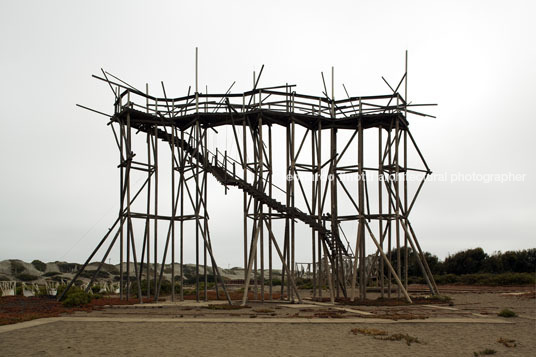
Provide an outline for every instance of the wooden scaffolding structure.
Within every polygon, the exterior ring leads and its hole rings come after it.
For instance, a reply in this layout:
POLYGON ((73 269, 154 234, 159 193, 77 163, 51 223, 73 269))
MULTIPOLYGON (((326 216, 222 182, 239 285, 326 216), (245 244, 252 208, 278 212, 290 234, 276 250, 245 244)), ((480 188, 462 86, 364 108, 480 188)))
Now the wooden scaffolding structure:
POLYGON ((281 299, 302 301, 295 283, 296 226, 303 223, 310 228, 310 238, 298 237, 310 241, 313 298, 322 299, 328 285, 330 298, 365 299, 372 275, 376 277, 382 297, 395 291, 397 297, 412 301, 407 293, 409 253, 414 254, 432 295, 439 293, 409 218, 416 199, 431 172, 409 129, 408 114, 430 116, 419 112, 407 100, 407 52, 405 73, 396 87, 389 86, 391 93, 384 95, 335 98, 333 74, 329 94, 324 79, 324 96, 298 94, 292 85, 259 88, 262 70, 255 76, 252 90, 236 93, 213 94, 199 91, 197 76, 197 50, 195 92, 182 97, 169 98, 162 82, 163 98, 150 95, 148 85, 142 91, 105 71, 94 77, 107 83, 115 97, 113 115, 107 115, 119 150, 120 188, 120 209, 117 219, 68 286, 65 293, 100 250, 103 255, 87 289, 91 287, 113 247, 119 244, 120 258, 120 298, 131 297, 131 281, 137 281, 136 295, 142 300, 142 277, 147 281, 146 297, 158 299, 166 262, 171 264, 171 300, 184 299, 184 248, 186 243, 195 242, 196 300, 207 299, 208 265, 212 268, 218 295, 220 286, 227 300, 232 302, 217 264, 209 227, 207 180, 211 175, 227 189, 234 187, 243 191, 243 229, 244 293, 242 303, 246 303, 251 283, 256 297, 262 301, 273 298, 273 255, 282 267, 281 299), (159 170, 167 164, 171 165, 171 215, 162 215, 159 211, 159 170), (208 147, 208 137, 224 126, 231 127, 237 158, 208 147), (285 183, 278 187, 274 174, 274 143, 279 146, 285 142, 285 183), (377 149, 376 165, 365 165, 365 133, 371 133, 377 149), (355 240, 351 245, 340 225, 345 222, 357 223, 355 240), (409 195, 408 173, 421 173, 422 177, 415 192, 409 195), (131 178, 134 171, 145 172, 146 178, 143 184, 135 188, 131 178), (407 161, 411 147, 423 168, 410 168, 407 161), (144 135, 146 144, 134 150, 133 134, 144 135), (367 263, 366 242, 372 242, 375 253, 371 263, 367 263), (158 150, 170 150, 171 163, 161 162, 158 150), (344 177, 357 177, 354 195, 344 177), (344 208, 353 210, 352 214, 341 214, 341 196, 348 200, 344 208), (273 227, 276 222, 284 226, 283 235, 278 238, 273 227), (195 234, 186 236, 184 229, 186 224, 194 224, 195 234), (376 196, 369 186, 373 175, 377 175, 376 196), (143 221, 143 232, 135 232, 133 221, 143 221), (357 162, 344 163, 352 151, 357 154, 357 162), (135 200, 142 201, 143 211, 132 209, 135 200), (274 127, 281 127, 285 134, 276 135, 274 127))

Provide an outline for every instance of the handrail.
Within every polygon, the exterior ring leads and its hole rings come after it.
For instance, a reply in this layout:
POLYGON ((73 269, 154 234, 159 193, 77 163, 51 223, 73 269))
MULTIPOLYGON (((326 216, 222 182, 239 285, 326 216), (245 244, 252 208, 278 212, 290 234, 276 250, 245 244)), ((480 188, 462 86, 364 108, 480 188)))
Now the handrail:
MULTIPOLYGON (((138 108, 149 113, 158 113, 163 116, 179 117, 194 114, 219 114, 227 113, 231 110, 239 114, 262 110, 319 116, 332 117, 332 109, 334 119, 346 118, 359 115, 382 113, 408 113, 426 116, 430 116, 406 108, 417 105, 406 103, 400 92, 384 95, 357 96, 336 100, 323 96, 317 96, 297 93, 293 91, 282 91, 277 89, 286 88, 293 88, 294 85, 258 88, 240 93, 195 93, 180 97, 172 98, 162 98, 149 95, 120 83, 113 82, 98 76, 93 77, 107 82, 111 85, 120 88, 115 104, 119 111, 126 107, 133 108, 138 108)), ((424 104, 418 106, 435 105, 433 104, 424 104)))

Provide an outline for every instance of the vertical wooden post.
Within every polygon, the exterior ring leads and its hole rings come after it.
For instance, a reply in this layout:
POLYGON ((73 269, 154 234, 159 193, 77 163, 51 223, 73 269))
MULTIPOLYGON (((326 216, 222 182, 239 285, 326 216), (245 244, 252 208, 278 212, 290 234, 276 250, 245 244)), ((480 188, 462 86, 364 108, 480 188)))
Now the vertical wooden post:
POLYGON ((171 128, 171 198, 172 196, 171 208, 172 212, 171 217, 171 301, 175 301, 175 231, 176 209, 176 202, 175 173, 176 169, 175 164, 175 142, 176 130, 174 125, 172 123, 171 128))
MULTIPOLYGON (((151 212, 151 192, 152 172, 153 168, 151 164, 151 156, 152 136, 148 130, 147 133, 147 147, 148 173, 147 203, 146 214, 147 212, 145 232, 146 230, 146 249, 147 265, 146 269, 147 287, 147 298, 149 299, 151 295, 151 288, 150 265, 150 220, 149 216, 151 212)), ((147 82, 146 85, 146 112, 149 113, 149 87, 147 82)))
POLYGON ((365 196, 364 187, 364 172, 363 168, 364 164, 364 141, 362 117, 361 114, 358 121, 358 173, 359 177, 358 184, 359 206, 359 223, 358 227, 359 231, 359 244, 360 242, 359 251, 360 272, 359 276, 360 286, 360 299, 362 300, 366 299, 366 288, 365 284, 366 270, 365 235, 365 229, 364 225, 365 219, 364 215, 365 213, 365 205, 364 200, 365 196))
POLYGON ((185 183, 184 170, 185 163, 186 161, 184 149, 184 132, 185 131, 181 130, 181 149, 180 172, 180 214, 181 218, 180 223, 180 301, 184 301, 184 288, 183 290, 184 282, 184 187, 185 183))
MULTIPOLYGON (((272 183, 273 178, 272 155, 272 126, 270 125, 268 126, 269 146, 269 164, 268 168, 269 176, 269 197, 272 198, 273 182, 272 183)), ((269 270, 269 300, 272 301, 273 299, 273 286, 272 255, 272 242, 271 238, 268 242, 268 248, 269 270)), ((272 227, 272 209, 273 208, 269 207, 268 212, 268 229, 271 233, 272 227)))
MULTIPOLYGON (((318 178, 317 187, 317 196, 318 214, 317 218, 319 224, 322 224, 322 158, 322 120, 321 122, 322 104, 319 98, 319 111, 318 130, 317 139, 318 143, 317 162, 317 174, 318 178)), ((322 242, 323 240, 320 234, 318 234, 318 255, 318 296, 321 300, 322 296, 324 278, 323 280, 322 257, 323 256, 322 247, 323 247, 322 242)), ((324 254, 328 254, 325 251, 324 254)))
MULTIPOLYGON (((379 227, 380 245, 383 250, 384 239, 383 224, 383 189, 382 185, 383 175, 382 143, 382 127, 380 124, 378 131, 378 182, 378 200, 379 222, 379 227)), ((380 259, 379 266, 380 290, 381 288, 380 294, 381 298, 384 298, 384 263, 383 259, 380 259)))
MULTIPOLYGON (((408 206, 408 198, 407 171, 407 128, 405 124, 404 133, 404 138, 403 140, 404 144, 403 151, 404 171, 403 175, 404 179, 403 185, 404 197, 404 211, 407 212, 408 206)), ((408 286, 408 266, 409 262, 408 245, 408 235, 406 231, 404 234, 404 283, 406 290, 408 286)), ((407 120, 407 111, 408 99, 407 95, 408 65, 408 52, 406 49, 405 58, 405 78, 404 83, 405 83, 404 106, 404 119, 407 120)))
MULTIPOLYGON (((204 213, 203 217, 204 221, 204 231, 206 236, 203 242, 204 252, 204 261, 203 259, 204 267, 204 300, 208 302, 208 286, 207 263, 207 250, 208 228, 208 212, 207 201, 208 197, 207 190, 207 175, 208 175, 206 162, 203 162, 204 169, 203 170, 203 201, 204 213)), ((203 149, 204 158, 208 159, 208 155, 207 140, 208 131, 206 126, 203 131, 204 142, 203 149)), ((213 266, 213 279, 216 286, 217 286, 216 273, 213 266)))
MULTIPOLYGON (((123 263, 124 235, 123 231, 124 219, 124 195, 125 191, 124 186, 125 182, 124 181, 125 177, 124 168, 125 163, 124 154, 124 125, 123 121, 119 121, 120 131, 120 210, 119 214, 121 218, 119 230, 120 230, 120 300, 124 299, 123 298, 124 290, 124 279, 123 272, 124 274, 123 263)), ((119 88, 117 90, 119 100, 118 111, 121 112, 121 102, 119 88)))
MULTIPOLYGON (((398 117, 395 120, 395 179, 395 193, 396 197, 395 208, 395 226, 397 257, 397 269, 396 273, 399 278, 402 276, 401 271, 402 271, 401 264, 401 255, 400 248, 401 250, 400 239, 400 194, 399 175, 400 171, 399 160, 399 141, 400 121, 398 117)), ((400 298, 401 294, 400 288, 398 285, 397 290, 397 298, 400 298)), ((397 108, 398 106, 398 95, 397 97, 397 108)))
MULTIPOLYGON (((132 233, 130 205, 130 172, 132 156, 131 135, 131 130, 130 115, 128 112, 127 114, 126 155, 127 159, 126 166, 126 188, 127 222, 127 233, 126 264, 127 264, 126 299, 129 300, 130 292, 130 251, 131 247, 130 242, 130 238, 133 233, 132 233)), ((127 106, 130 106, 130 103, 127 103, 127 106)))
MULTIPOLYGON (((154 202, 154 265, 153 263, 154 274, 153 278, 154 282, 154 294, 156 298, 158 286, 157 275, 158 263, 157 265, 158 259, 157 251, 158 245, 158 197, 159 193, 158 188, 158 176, 159 172, 158 155, 158 127, 156 124, 154 127, 154 146, 153 150, 154 158, 154 173, 155 177, 154 202)), ((158 111, 158 102, 159 101, 155 100, 155 110, 158 111)))
MULTIPOLYGON (((262 117, 262 113, 259 114, 258 129, 258 158, 260 171, 259 172, 259 186, 262 192, 264 192, 264 183, 263 181, 264 177, 263 173, 264 169, 263 150, 264 150, 263 135, 262 127, 263 123, 262 117)), ((264 237, 264 225, 260 224, 260 274, 261 302, 264 303, 264 287, 264 237)), ((264 219, 263 210, 263 205, 262 201, 259 201, 259 219, 261 222, 261 224, 264 219)), ((259 109, 262 102, 261 97, 259 92, 259 109)))
MULTIPOLYGON (((388 222, 388 255, 389 261, 390 263, 393 256, 392 248, 393 246, 392 239, 392 218, 393 212, 391 204, 388 204, 388 214, 390 218, 388 222)), ((391 128, 388 132, 388 139, 387 143, 388 147, 388 166, 389 168, 388 173, 390 176, 391 172, 393 163, 392 156, 392 140, 391 133, 392 131, 391 128)), ((392 282, 392 274, 391 270, 388 270, 388 298, 391 298, 392 282)), ((388 184, 391 185, 391 181, 389 181, 388 184)))
MULTIPOLYGON (((244 279, 248 278, 247 277, 248 250, 248 226, 247 221, 248 217, 247 194, 244 190, 243 195, 243 211, 244 219, 243 223, 244 255, 244 279)), ((247 147, 246 128, 245 97, 243 94, 242 101, 242 113, 243 119, 242 123, 243 139, 243 178, 246 183, 247 181, 247 170, 248 172, 247 163, 247 147)))
MULTIPOLYGON (((330 151, 331 167, 330 177, 331 183, 330 182, 331 198, 331 230, 335 241, 339 240, 338 219, 337 185, 337 178, 336 180, 337 170, 336 164, 337 154, 337 128, 333 127, 330 129, 331 135, 330 151)), ((339 296, 339 260, 338 247, 332 247, 333 251, 331 252, 332 256, 332 275, 336 281, 333 283, 337 299, 339 296)), ((332 84, 331 113, 331 118, 335 120, 334 78, 334 69, 332 66, 332 84)), ((330 254, 328 250, 325 254, 330 254)))

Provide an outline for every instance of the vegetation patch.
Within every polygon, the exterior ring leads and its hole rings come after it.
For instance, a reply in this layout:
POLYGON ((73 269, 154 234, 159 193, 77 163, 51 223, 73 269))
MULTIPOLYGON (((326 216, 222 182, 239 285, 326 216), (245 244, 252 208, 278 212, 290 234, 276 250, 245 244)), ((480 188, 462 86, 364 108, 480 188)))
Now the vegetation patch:
POLYGON ((396 333, 398 334, 394 334, 387 336, 375 336, 374 338, 381 340, 398 341, 404 340, 409 347, 412 343, 421 343, 421 341, 416 337, 406 334, 396 333))
MULTIPOLYGON (((364 299, 366 300, 358 300, 352 301, 347 298, 339 298, 335 301, 343 303, 346 305, 361 306, 404 306, 408 305, 431 304, 451 304, 452 300, 449 296, 443 295, 432 295, 428 296, 411 296, 412 304, 408 303, 405 299, 391 298, 378 298, 374 300, 364 299)), ((324 301, 329 301, 329 298, 325 298, 324 301)))
POLYGON ((43 262, 39 260, 34 260, 30 263, 34 266, 34 268, 42 272, 45 272, 46 270, 46 263, 43 262))
POLYGON ((371 336, 374 338, 379 340, 398 341, 404 340, 409 347, 413 343, 422 343, 418 338, 407 334, 398 333, 389 335, 386 331, 378 329, 370 328, 371 329, 365 328, 355 328, 350 330, 354 335, 363 334, 361 335, 371 336))
POLYGON ((374 318, 388 319, 396 321, 401 320, 408 320, 425 319, 429 317, 427 316, 422 315, 407 313, 387 313, 378 315, 361 316, 367 318, 367 317, 374 318))
POLYGON ((355 328, 350 331, 355 335, 362 334, 362 335, 373 336, 385 336, 388 334, 387 331, 382 330, 378 329, 370 328, 371 329, 363 328, 355 328))
POLYGON ((474 352, 473 355, 477 357, 480 356, 488 355, 492 355, 497 353, 497 351, 492 349, 487 348, 483 350, 478 352, 474 352))
POLYGON ((498 316, 508 318, 515 317, 518 315, 515 312, 507 308, 506 308, 502 310, 498 313, 498 316))
MULTIPOLYGON (((55 317, 67 313, 71 313, 75 311, 88 311, 97 310, 107 305, 129 305, 139 303, 139 299, 121 300, 118 298, 112 298, 94 299, 88 304, 82 307, 66 307, 54 298, 48 297, 33 297, 11 296, 0 297, 0 325, 11 324, 46 317, 55 317)), ((144 302, 150 302, 150 300, 144 299, 144 302)))
POLYGON ((62 302, 63 306, 68 307, 77 307, 84 306, 90 303, 92 299, 92 296, 84 291, 80 289, 72 289, 71 288, 62 302))
POLYGON ((506 347, 510 348, 518 346, 517 345, 516 340, 512 339, 507 339, 502 337, 498 339, 497 342, 502 344, 506 347))
POLYGON ((345 318, 345 315, 346 311, 342 311, 338 310, 336 311, 322 311, 314 313, 314 317, 321 318, 345 318))

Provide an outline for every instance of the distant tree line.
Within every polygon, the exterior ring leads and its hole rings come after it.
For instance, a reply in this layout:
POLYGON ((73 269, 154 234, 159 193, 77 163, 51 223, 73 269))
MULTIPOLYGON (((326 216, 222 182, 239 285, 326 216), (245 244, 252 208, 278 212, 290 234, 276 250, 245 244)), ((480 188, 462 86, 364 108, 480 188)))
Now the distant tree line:
MULTIPOLYGON (((491 274, 516 273, 536 273, 536 248, 516 251, 496 252, 489 256, 482 248, 478 247, 479 248, 469 249, 447 256, 444 261, 440 261, 437 256, 428 252, 424 252, 425 257, 430 269, 434 275, 454 274, 457 275, 486 273, 491 274)), ((409 253, 408 266, 408 276, 421 276, 422 273, 415 254, 408 248, 409 253)), ((397 262, 397 251, 395 250, 390 252, 392 263, 396 267, 397 262)), ((405 254, 403 248, 400 252, 402 267, 404 265, 405 254)))

